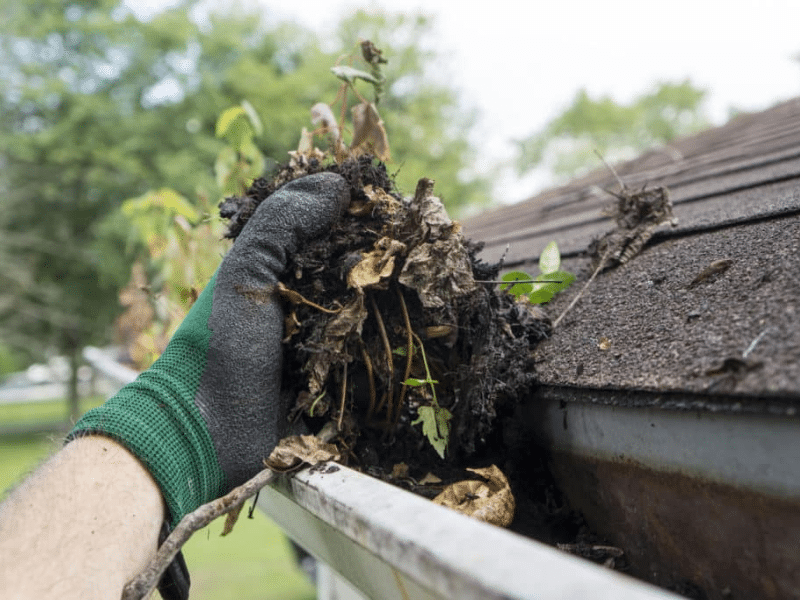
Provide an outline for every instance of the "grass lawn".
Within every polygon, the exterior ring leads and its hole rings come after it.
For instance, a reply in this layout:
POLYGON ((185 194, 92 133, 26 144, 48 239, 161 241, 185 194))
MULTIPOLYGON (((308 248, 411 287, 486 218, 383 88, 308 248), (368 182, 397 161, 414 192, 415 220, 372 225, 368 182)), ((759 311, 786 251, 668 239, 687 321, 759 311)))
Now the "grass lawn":
MULTIPOLYGON (((218 520, 205 529, 196 533, 183 549, 192 579, 191 600, 278 600, 312 600, 316 597, 314 588, 296 565, 288 542, 279 528, 257 510, 253 519, 247 519, 245 510, 233 532, 224 538, 219 537, 223 519, 218 520)), ((27 474, 60 446, 59 433, 0 437, 0 490, 6 491, 27 474)), ((0 426, 5 427, 19 423, 54 422, 64 418, 65 406, 63 401, 0 406, 0 426)), ((84 408, 99 403, 99 399, 92 399, 84 408)))

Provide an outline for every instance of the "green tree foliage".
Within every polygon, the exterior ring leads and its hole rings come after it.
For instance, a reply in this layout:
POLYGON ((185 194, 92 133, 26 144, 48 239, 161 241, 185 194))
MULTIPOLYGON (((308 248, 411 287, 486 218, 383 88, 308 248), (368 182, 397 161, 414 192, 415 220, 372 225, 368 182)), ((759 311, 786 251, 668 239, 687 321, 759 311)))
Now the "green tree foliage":
POLYGON ((199 1, 188 0, 141 23, 116 1, 0 0, 0 169, 0 338, 6 346, 32 352, 54 349, 77 358, 82 345, 107 339, 109 325, 118 311, 117 293, 128 279, 135 249, 145 248, 130 216, 119 211, 123 201, 135 197, 147 203, 147 190, 169 189, 195 205, 200 221, 215 219, 213 207, 225 191, 215 179, 213 168, 224 148, 232 146, 242 155, 256 156, 254 149, 217 136, 217 119, 225 110, 248 101, 261 126, 252 140, 260 154, 280 163, 297 144, 302 126, 309 126, 309 109, 319 101, 333 103, 340 83, 329 71, 342 50, 351 51, 357 35, 374 37, 390 59, 389 86, 381 105, 402 187, 412 191, 418 176, 437 178, 439 191, 453 207, 479 198, 487 183, 462 176, 471 154, 465 138, 469 120, 456 111, 454 95, 442 84, 426 81, 423 74, 433 55, 414 51, 429 30, 425 18, 361 13, 341 25, 343 46, 326 55, 312 34, 295 26, 284 25, 265 30, 262 15, 233 12, 195 22, 199 1))
POLYGON ((554 119, 541 131, 521 141, 517 169, 523 173, 544 162, 550 163, 555 174, 563 178, 569 178, 597 167, 598 161, 595 150, 610 161, 630 159, 642 151, 657 146, 667 144, 677 138, 701 130, 709 125, 702 104, 706 92, 695 87, 688 80, 679 83, 661 82, 653 90, 639 96, 628 104, 621 104, 606 96, 594 100, 584 89, 577 93, 571 105, 559 116, 554 119))

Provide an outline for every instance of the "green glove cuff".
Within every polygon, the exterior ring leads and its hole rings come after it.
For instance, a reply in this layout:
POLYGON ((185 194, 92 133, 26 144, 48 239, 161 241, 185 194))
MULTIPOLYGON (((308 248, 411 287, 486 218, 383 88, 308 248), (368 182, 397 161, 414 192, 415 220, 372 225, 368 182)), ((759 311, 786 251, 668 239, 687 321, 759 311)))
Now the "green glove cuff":
POLYGON ((195 403, 195 397, 206 363, 211 332, 207 324, 210 315, 216 278, 215 274, 171 340, 162 356, 146 371, 102 405, 86 413, 77 423, 68 436, 68 440, 88 434, 105 434, 127 447, 145 466, 159 485, 166 503, 173 526, 187 513, 225 493, 226 488, 225 476, 220 466, 212 439, 205 422, 195 403))

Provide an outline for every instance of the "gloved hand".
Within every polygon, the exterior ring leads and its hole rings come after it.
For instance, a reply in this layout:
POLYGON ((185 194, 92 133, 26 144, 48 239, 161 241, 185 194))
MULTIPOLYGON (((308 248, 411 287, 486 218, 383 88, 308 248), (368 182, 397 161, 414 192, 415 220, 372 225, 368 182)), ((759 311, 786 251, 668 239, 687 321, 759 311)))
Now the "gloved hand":
POLYGON ((282 307, 273 289, 290 256, 303 242, 328 230, 349 200, 349 190, 344 178, 328 172, 300 178, 284 186, 260 205, 175 334, 161 357, 145 372, 101 406, 86 413, 71 430, 70 439, 88 433, 108 435, 124 445, 143 462, 161 488, 173 526, 189 512, 249 479, 263 468, 263 461, 286 431, 286 408, 281 401, 281 344, 284 324, 282 307))

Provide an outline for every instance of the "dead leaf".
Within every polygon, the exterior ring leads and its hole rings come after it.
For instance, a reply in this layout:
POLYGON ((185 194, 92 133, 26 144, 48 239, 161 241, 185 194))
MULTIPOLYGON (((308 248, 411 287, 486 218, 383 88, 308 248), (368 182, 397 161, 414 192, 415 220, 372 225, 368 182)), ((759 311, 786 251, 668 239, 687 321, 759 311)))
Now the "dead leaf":
POLYGON ((644 186, 641 190, 633 191, 623 185, 619 193, 609 192, 617 198, 617 203, 604 212, 609 216, 614 217, 617 225, 615 229, 605 234, 599 239, 593 241, 589 249, 596 267, 603 268, 607 265, 613 266, 625 264, 640 252, 659 226, 668 223, 674 227, 678 224, 673 212, 673 206, 668 189, 660 186, 648 189, 644 186))
POLYGON ((416 291, 423 305, 427 308, 437 308, 455 304, 457 298, 473 292, 476 287, 472 271, 470 259, 460 239, 449 238, 416 246, 408 255, 398 278, 400 283, 416 291))
POLYGON ((335 140, 339 139, 339 129, 334 115, 331 109, 327 104, 321 102, 314 105, 311 109, 311 120, 314 125, 322 125, 323 131, 330 133, 331 137, 335 140))
POLYGON ((399 283, 415 290, 425 308, 438 308, 454 305, 457 299, 474 291, 476 287, 472 271, 472 263, 466 248, 459 226, 450 219, 440 199, 432 194, 434 181, 424 178, 419 180, 411 207, 411 217, 421 236, 421 243, 416 244, 409 252, 398 278, 399 283))
POLYGON ((442 480, 434 474, 429 472, 418 482, 422 485, 437 484, 442 482, 442 480))
POLYGON ((231 533, 238 519, 242 509, 244 506, 244 502, 231 510, 227 513, 223 529, 220 535, 223 537, 231 533))
POLYGON ((393 465, 392 472, 390 476, 391 479, 407 479, 409 476, 409 466, 405 463, 401 462, 393 465))
POLYGON ((285 316, 284 325, 285 336, 282 341, 285 343, 289 342, 294 335, 300 331, 301 324, 297 318, 296 311, 293 310, 285 316))
POLYGON ((515 509, 515 500, 506 477, 498 467, 493 466, 481 469, 466 469, 483 477, 489 481, 468 480, 455 483, 449 486, 432 501, 435 503, 447 507, 482 521, 503 527, 510 525, 513 520, 515 509))
POLYGON ((729 269, 733 262, 731 259, 721 259, 713 262, 700 272, 687 287, 687 289, 691 289, 702 283, 712 280, 729 269))
POLYGON ((301 135, 298 143, 297 154, 307 154, 311 153, 314 149, 313 140, 313 134, 303 127, 301 131, 301 135))
POLYGON ((366 197, 366 201, 355 201, 351 203, 348 209, 349 213, 355 216, 366 216, 375 212, 384 213, 390 216, 396 215, 402 206, 401 201, 396 198, 381 188, 374 188, 370 183, 362 188, 366 197))
POLYGON ((434 180, 423 178, 418 181, 412 206, 412 216, 417 220, 424 239, 433 240, 448 236, 453 233, 453 229, 458 229, 456 225, 450 218, 441 200, 433 194, 434 180))
POLYGON ((607 338, 606 337, 602 337, 598 342, 597 346, 601 351, 605 351, 609 349, 611 345, 611 341, 607 338))
POLYGON ((326 324, 323 337, 325 341, 324 346, 320 346, 318 351, 312 352, 303 369, 309 373, 309 392, 315 396, 323 390, 331 368, 332 364, 344 364, 351 360, 345 350, 348 340, 361 335, 363 324, 367 316, 367 311, 364 304, 364 294, 356 287, 357 292, 339 312, 326 324))
POLYGON ((269 457, 263 463, 272 470, 282 472, 288 472, 296 470, 306 465, 311 466, 328 461, 337 461, 341 458, 338 450, 335 445, 325 443, 315 436, 310 435, 284 437, 273 450, 269 457))
POLYGON ((373 250, 362 255, 362 259, 351 269, 347 276, 348 287, 364 289, 374 287, 385 289, 385 281, 393 274, 395 263, 395 256, 403 252, 406 247, 403 243, 388 237, 383 237, 375 242, 373 250))
MULTIPOLYGON (((320 163, 325 157, 325 153, 315 147, 306 150, 308 144, 314 141, 307 141, 302 138, 306 134, 301 134, 301 140, 297 151, 288 151, 289 159, 289 167, 299 176, 305 173, 313 160, 320 163)), ((307 134, 313 138, 312 132, 307 134)), ((305 128, 303 131, 306 132, 305 128)))
POLYGON ((391 157, 387 135, 382 121, 373 103, 361 103, 351 109, 354 133, 351 145, 351 150, 362 150, 366 153, 372 154, 383 161, 388 161, 391 157))

